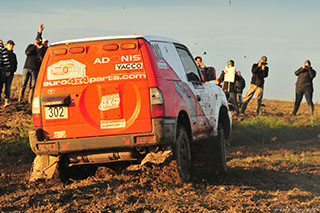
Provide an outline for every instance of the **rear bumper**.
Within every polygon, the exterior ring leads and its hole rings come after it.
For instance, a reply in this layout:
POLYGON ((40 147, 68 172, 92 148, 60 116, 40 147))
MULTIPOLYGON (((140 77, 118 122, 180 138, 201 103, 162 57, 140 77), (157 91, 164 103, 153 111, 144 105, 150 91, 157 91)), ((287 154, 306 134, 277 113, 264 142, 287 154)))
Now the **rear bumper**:
POLYGON ((123 148, 133 148, 164 145, 173 143, 175 141, 176 131, 176 118, 160 118, 152 120, 152 126, 153 131, 151 133, 139 134, 118 135, 81 138, 60 139, 47 141, 41 141, 37 140, 36 133, 34 130, 29 132, 29 138, 30 146, 33 152, 37 154, 55 155, 59 155, 68 153, 88 151, 101 150, 123 148), (138 137, 141 140, 137 140, 138 137))

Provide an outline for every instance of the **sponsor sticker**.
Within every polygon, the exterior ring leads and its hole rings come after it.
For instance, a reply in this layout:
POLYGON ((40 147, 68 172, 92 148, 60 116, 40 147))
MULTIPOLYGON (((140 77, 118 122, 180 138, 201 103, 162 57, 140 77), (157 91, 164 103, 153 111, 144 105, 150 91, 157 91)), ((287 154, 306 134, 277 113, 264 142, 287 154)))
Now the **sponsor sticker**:
POLYGON ((54 136, 52 137, 57 138, 66 138, 66 131, 55 131, 54 134, 54 136))
POLYGON ((141 60, 141 56, 139 55, 124 55, 120 56, 118 55, 114 55, 109 58, 109 57, 99 57, 95 59, 93 64, 106 64, 111 63, 128 62, 136 62, 141 60))
POLYGON ((100 123, 100 128, 103 129, 111 129, 120 128, 124 128, 126 125, 125 119, 122 119, 118 120, 101 120, 100 123))
POLYGON ((78 78, 62 79, 64 80, 47 81, 43 82, 43 86, 45 87, 58 86, 77 85, 83 85, 95 83, 110 81, 116 81, 129 80, 142 79, 146 79, 146 75, 145 73, 135 72, 131 72, 129 73, 118 73, 105 76, 97 77, 89 77, 87 76, 78 78))
POLYGON ((102 111, 106 111, 112 109, 119 108, 120 101, 120 97, 119 94, 110 94, 112 95, 107 95, 102 97, 101 100, 101 102, 99 106, 99 110, 102 111))
POLYGON ((63 60, 56 63, 48 67, 47 72, 47 79, 50 80, 58 80, 63 79, 78 78, 85 77, 86 75, 86 65, 83 64, 73 59, 69 60, 63 60))
POLYGON ((124 64, 115 64, 115 70, 132 70, 141 69, 143 68, 143 64, 141 63, 128 63, 124 64))
POLYGON ((157 64, 159 69, 168 69, 168 67, 166 63, 162 62, 158 62, 157 64))

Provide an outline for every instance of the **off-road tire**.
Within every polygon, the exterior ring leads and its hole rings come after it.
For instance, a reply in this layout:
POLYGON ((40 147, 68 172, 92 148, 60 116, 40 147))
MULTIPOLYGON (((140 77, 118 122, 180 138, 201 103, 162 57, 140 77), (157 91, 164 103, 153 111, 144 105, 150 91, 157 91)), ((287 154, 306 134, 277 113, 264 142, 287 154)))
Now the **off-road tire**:
POLYGON ((191 160, 190 139, 185 129, 182 125, 178 125, 177 131, 177 135, 175 145, 175 156, 177 163, 177 168, 181 179, 186 182, 190 180, 191 176, 191 167, 192 163, 191 160))
POLYGON ((227 172, 227 168, 226 161, 227 163, 226 156, 226 141, 222 124, 223 123, 219 122, 218 127, 218 134, 214 139, 213 144, 214 142, 213 151, 213 166, 215 174, 215 175, 220 176, 225 176, 227 172))

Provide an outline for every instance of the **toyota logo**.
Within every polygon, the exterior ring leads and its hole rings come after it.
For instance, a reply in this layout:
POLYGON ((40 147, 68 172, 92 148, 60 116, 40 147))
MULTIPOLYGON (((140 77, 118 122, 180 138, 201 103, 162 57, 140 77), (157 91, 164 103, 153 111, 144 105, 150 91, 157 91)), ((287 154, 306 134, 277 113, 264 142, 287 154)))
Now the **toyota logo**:
POLYGON ((46 92, 51 95, 55 93, 55 89, 50 89, 46 92))

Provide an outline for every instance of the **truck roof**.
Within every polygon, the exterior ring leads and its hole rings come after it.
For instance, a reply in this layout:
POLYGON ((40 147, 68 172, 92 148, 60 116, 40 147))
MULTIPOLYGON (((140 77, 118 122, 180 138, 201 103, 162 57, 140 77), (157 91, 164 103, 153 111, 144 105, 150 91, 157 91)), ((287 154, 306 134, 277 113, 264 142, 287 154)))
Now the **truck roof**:
POLYGON ((52 43, 51 46, 61 45, 68 44, 78 43, 91 42, 108 40, 112 40, 131 39, 135 39, 140 38, 144 39, 149 42, 154 41, 158 41, 165 42, 182 44, 182 43, 176 40, 169 38, 157 36, 143 35, 123 35, 121 36, 108 36, 96 37, 92 37, 77 39, 73 39, 60 41, 52 43))

